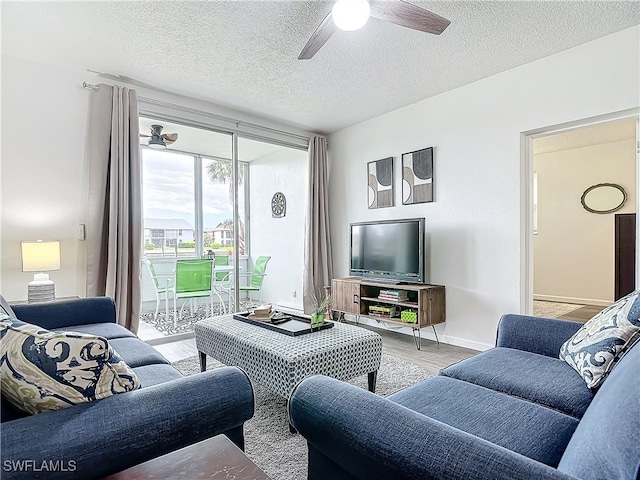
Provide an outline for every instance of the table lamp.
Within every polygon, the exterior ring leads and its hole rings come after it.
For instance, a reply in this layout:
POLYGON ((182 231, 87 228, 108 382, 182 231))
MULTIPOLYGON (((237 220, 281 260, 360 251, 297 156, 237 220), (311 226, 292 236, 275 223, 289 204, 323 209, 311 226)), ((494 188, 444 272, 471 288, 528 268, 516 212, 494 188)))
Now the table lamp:
POLYGON ((53 301, 55 298, 55 284, 44 271, 60 270, 60 241, 38 241, 21 242, 22 262, 22 272, 40 272, 33 275, 34 279, 28 285, 28 303, 37 303, 53 301))

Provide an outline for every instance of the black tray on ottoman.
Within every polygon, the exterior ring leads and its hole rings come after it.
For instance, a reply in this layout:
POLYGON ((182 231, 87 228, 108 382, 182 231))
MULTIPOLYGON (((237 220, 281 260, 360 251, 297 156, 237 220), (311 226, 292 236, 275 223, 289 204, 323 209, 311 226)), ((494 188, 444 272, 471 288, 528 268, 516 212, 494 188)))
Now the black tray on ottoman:
POLYGON ((248 318, 249 312, 241 312, 233 315, 234 319, 280 333, 291 336, 297 336, 307 334, 334 327, 334 323, 326 320, 322 326, 311 328, 310 324, 311 320, 307 318, 290 314, 284 314, 290 319, 283 321, 279 320, 277 324, 272 323, 269 321, 260 321, 248 318))

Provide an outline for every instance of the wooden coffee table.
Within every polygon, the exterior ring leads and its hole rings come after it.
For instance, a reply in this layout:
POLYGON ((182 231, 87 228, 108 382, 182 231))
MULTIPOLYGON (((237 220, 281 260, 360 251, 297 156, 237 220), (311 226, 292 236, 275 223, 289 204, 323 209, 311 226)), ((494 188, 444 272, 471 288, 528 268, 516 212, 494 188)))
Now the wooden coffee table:
POLYGON ((170 453, 107 477, 103 480, 168 480, 172 479, 189 480, 203 479, 220 480, 270 480, 268 476, 257 466, 234 444, 225 435, 219 435, 170 453))

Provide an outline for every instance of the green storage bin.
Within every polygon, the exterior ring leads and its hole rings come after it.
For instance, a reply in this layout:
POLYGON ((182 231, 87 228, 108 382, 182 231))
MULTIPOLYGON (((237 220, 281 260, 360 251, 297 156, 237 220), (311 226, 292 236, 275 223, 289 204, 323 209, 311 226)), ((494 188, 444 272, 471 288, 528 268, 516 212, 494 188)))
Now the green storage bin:
POLYGON ((401 321, 407 323, 417 323, 417 311, 413 310, 403 310, 401 313, 401 321))

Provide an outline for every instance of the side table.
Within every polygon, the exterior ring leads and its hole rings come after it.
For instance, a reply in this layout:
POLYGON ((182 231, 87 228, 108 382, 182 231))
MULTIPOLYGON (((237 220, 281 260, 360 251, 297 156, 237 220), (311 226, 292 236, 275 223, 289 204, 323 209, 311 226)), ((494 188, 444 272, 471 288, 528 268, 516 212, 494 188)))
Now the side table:
MULTIPOLYGON (((61 301, 75 299, 82 298, 78 296, 66 296, 64 297, 57 297, 52 301, 61 301)), ((9 305, 21 305, 28 304, 28 300, 18 300, 14 301, 8 301, 9 305)), ((38 302, 41 303, 51 303, 49 302, 38 302)))
POLYGON ((154 459, 107 477, 102 480, 137 480, 141 479, 150 480, 194 480, 199 479, 224 480, 271 480, 268 476, 256 465, 234 444, 225 435, 219 435, 154 459))

